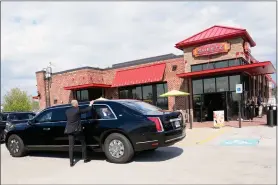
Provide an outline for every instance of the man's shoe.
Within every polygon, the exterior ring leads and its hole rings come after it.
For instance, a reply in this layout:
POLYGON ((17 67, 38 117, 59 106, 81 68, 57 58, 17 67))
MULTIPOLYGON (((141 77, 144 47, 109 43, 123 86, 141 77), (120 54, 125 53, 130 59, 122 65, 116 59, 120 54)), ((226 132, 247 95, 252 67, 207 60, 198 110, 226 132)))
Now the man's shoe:
POLYGON ((84 163, 86 163, 90 162, 90 159, 86 159, 85 158, 84 163))
POLYGON ((72 161, 70 161, 70 167, 73 167, 74 165, 74 160, 72 161))

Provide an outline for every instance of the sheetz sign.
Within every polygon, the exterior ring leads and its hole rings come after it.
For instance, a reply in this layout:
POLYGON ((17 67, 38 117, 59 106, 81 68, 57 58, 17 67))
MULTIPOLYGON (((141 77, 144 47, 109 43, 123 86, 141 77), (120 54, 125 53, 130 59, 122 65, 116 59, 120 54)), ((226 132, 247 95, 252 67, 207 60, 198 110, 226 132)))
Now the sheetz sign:
POLYGON ((214 43, 201 46, 194 49, 193 52, 192 51, 194 57, 205 56, 218 54, 223 53, 227 53, 230 49, 230 43, 226 42, 221 42, 223 43, 214 43))

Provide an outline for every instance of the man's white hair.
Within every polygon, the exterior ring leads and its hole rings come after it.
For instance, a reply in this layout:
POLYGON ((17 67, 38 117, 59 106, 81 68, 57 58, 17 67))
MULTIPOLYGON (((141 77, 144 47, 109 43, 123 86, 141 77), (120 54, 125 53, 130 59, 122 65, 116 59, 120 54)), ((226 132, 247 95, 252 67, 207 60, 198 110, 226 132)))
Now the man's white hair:
POLYGON ((78 101, 76 100, 72 100, 71 103, 72 106, 77 106, 78 105, 78 101))

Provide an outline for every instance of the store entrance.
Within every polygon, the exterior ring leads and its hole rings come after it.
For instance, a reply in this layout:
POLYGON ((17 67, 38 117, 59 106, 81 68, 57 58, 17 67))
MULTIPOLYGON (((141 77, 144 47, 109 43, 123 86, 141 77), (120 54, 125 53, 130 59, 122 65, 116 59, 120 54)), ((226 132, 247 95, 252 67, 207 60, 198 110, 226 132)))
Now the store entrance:
POLYGON ((224 92, 222 93, 214 93, 204 94, 204 101, 203 108, 205 116, 205 121, 213 121, 213 111, 222 110, 224 110, 225 114, 225 120, 227 120, 226 111, 226 93, 224 92))

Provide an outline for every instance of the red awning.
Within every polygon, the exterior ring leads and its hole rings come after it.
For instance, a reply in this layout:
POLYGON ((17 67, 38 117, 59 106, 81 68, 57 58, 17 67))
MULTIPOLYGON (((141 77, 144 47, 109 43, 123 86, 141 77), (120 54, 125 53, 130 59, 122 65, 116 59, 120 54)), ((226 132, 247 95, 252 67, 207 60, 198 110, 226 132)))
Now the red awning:
POLYGON ((117 70, 116 75, 112 84, 112 87, 128 86, 131 85, 149 83, 162 81, 166 64, 164 63, 159 63, 161 64, 156 64, 142 67, 124 70, 118 71, 117 70))
POLYGON ((110 88, 111 86, 112 85, 102 84, 90 83, 92 84, 85 84, 73 86, 68 86, 63 88, 66 90, 74 90, 88 88, 92 87, 101 88, 110 88))
POLYGON ((261 62, 243 65, 237 66, 228 67, 224 68, 213 69, 200 71, 192 72, 177 74, 178 77, 185 78, 199 77, 206 76, 210 76, 222 74, 228 74, 240 72, 244 72, 247 73, 252 76, 258 75, 271 74, 275 73, 276 70, 271 62, 267 61, 268 62, 261 62))

